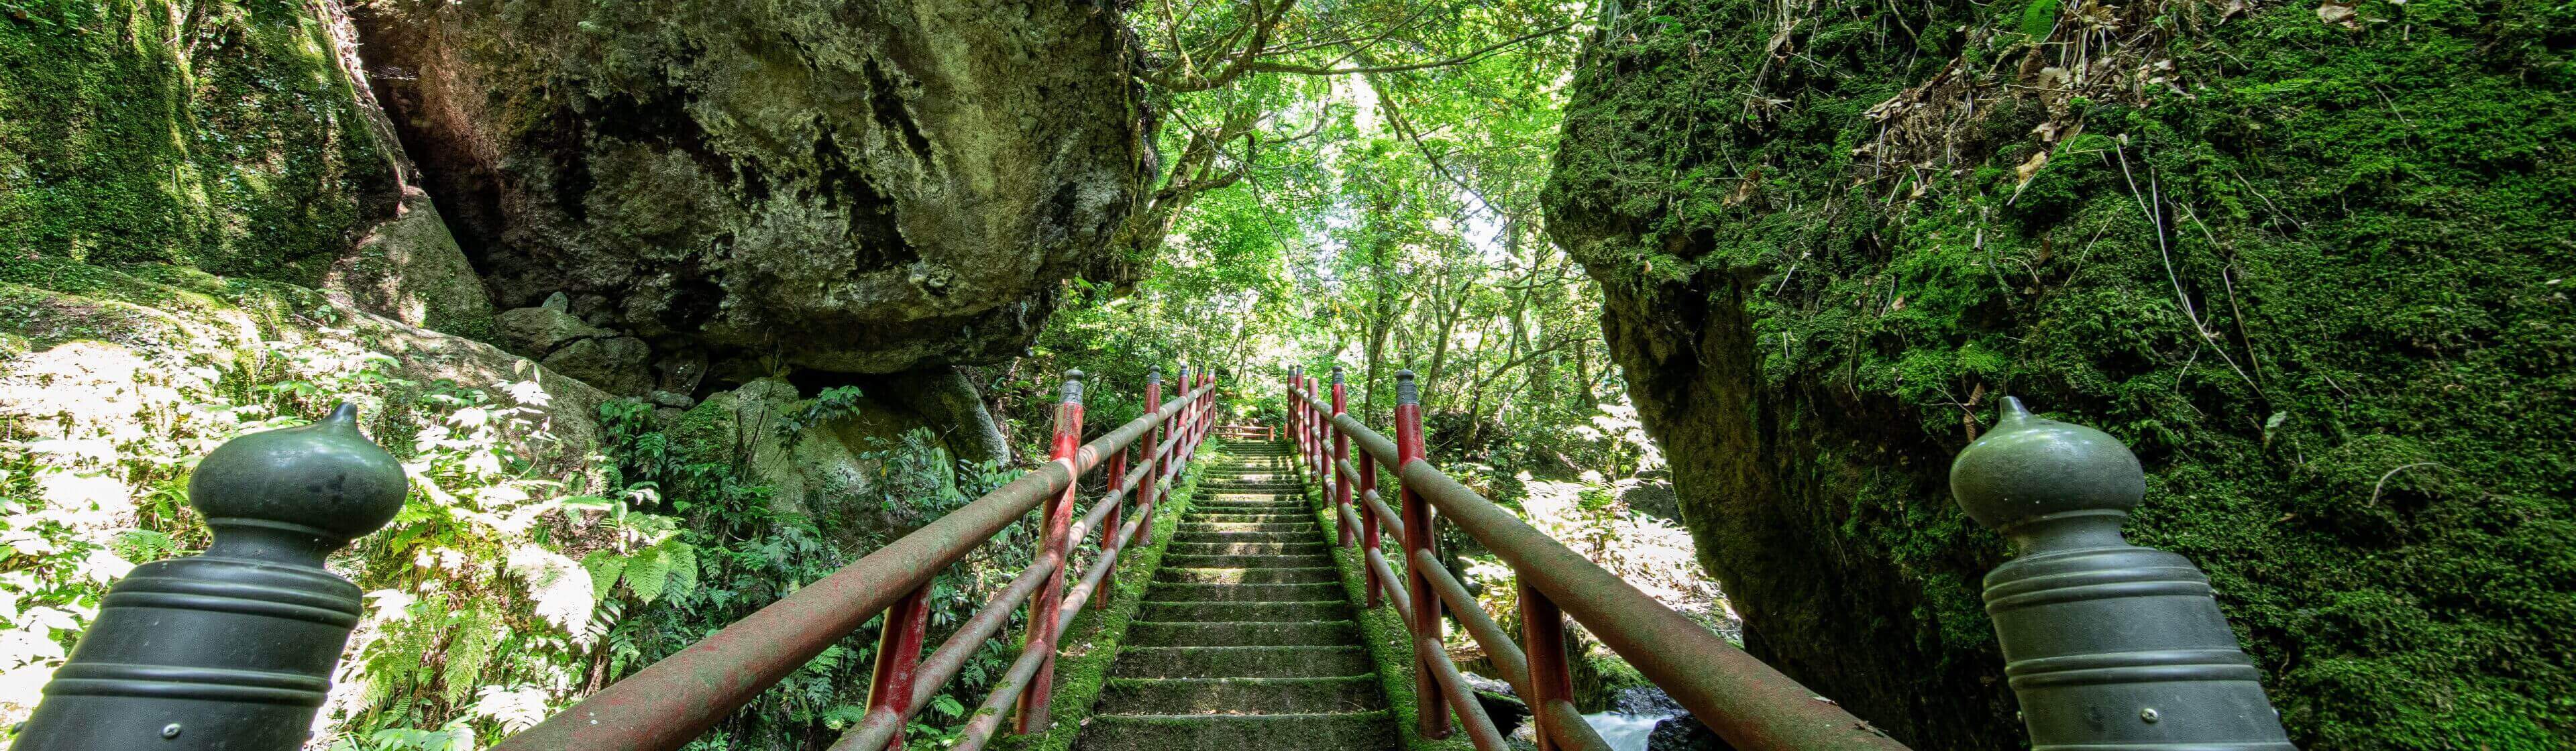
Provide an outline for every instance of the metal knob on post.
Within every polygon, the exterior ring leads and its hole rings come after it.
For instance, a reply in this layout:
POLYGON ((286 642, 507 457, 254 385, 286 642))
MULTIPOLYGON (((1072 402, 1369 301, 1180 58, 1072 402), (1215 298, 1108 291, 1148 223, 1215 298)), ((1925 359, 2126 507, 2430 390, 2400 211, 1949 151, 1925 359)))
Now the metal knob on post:
POLYGON ((2260 671, 2242 651, 2220 611, 2206 575, 2180 554, 2131 545, 2121 537, 2120 526, 2145 493, 2144 473, 2136 457, 2115 438, 2096 429, 2035 417, 2013 398, 2005 398, 1999 425, 1959 453, 1950 471, 1957 503, 1977 522, 2005 533, 2020 554, 1986 576, 1984 596, 2035 751, 2107 748, 2207 751, 2295 751, 2259 683, 2260 671))
POLYGON ((320 423, 241 436, 218 447, 202 460, 187 486, 191 502, 212 527, 213 541, 202 555, 144 563, 103 596, 97 617, 52 680, 14 746, 17 751, 90 751, 101 749, 292 751, 304 745, 348 636, 364 611, 361 589, 324 569, 324 557, 388 523, 402 507, 409 483, 398 461, 359 432, 353 406, 342 404, 320 423))

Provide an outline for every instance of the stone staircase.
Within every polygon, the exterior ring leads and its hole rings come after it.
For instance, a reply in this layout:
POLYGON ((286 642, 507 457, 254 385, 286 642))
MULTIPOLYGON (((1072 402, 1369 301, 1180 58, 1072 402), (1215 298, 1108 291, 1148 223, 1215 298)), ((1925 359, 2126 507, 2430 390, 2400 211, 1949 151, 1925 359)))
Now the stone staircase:
POLYGON ((1282 443, 1233 443, 1203 478, 1128 631, 1089 721, 1072 746, 1078 751, 1240 751, 1390 750, 1397 747, 1396 729, 1328 545, 1331 539, 1305 501, 1288 446, 1282 443))

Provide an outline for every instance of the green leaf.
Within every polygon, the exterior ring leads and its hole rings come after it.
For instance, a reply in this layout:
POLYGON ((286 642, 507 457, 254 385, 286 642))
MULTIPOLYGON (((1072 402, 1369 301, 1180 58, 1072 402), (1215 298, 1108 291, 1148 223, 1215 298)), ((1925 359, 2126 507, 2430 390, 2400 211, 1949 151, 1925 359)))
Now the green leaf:
POLYGON ((671 561, 664 548, 657 546, 640 552, 629 561, 625 574, 625 579, 629 589, 635 593, 640 601, 648 604, 660 596, 666 588, 671 561))
POLYGON ((698 584, 699 566, 694 546, 673 539, 664 545, 671 562, 669 580, 665 589, 670 597, 682 597, 695 590, 698 584))
POLYGON ((583 559, 582 566, 590 573, 594 587, 594 599, 605 600, 613 590, 620 577, 628 566, 628 558, 607 550, 593 551, 583 559))

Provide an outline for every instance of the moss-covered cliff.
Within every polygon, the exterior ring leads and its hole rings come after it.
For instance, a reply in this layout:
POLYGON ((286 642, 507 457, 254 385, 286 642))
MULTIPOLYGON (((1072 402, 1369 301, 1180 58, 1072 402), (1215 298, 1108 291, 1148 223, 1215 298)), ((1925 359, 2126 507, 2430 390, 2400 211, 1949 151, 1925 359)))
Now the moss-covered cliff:
POLYGON ((409 167, 373 105, 350 77, 346 27, 335 2, 106 0, 11 0, 0 4, 0 261, 67 260, 109 267, 141 263, 180 264, 227 276, 257 278, 329 290, 363 310, 452 333, 482 335, 490 328, 490 304, 425 195, 409 187, 409 167))
POLYGON ((2151 470, 2151 494, 2130 528, 2139 542, 2180 551, 2205 565, 2296 740, 2316 749, 2562 749, 2576 737, 2576 668, 2564 636, 2576 632, 2576 311, 2576 169, 2564 151, 2576 133, 2576 14, 2565 4, 2431 0, 2294 5, 2208 2, 1788 3, 1723 1, 1614 7, 1578 78, 1549 198, 1552 232, 1606 288, 1605 328, 1649 426, 1670 453, 1687 523, 1745 619, 1748 648, 1920 748, 2001 748, 2023 743, 1978 595, 1978 578, 2006 555, 1998 536, 1970 524, 1947 497, 1946 466, 2007 393, 2128 440, 2151 470))

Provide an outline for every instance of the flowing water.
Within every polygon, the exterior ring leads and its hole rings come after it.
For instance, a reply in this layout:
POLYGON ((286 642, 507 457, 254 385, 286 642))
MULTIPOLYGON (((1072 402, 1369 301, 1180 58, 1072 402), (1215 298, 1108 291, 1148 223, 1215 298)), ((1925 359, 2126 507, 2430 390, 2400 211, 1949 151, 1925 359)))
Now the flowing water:
POLYGON ((1613 700, 1614 710, 1586 715, 1586 719, 1613 751, 1647 751, 1650 737, 1658 724, 1681 713, 1683 709, 1668 695, 1655 687, 1640 687, 1621 690, 1613 700))
POLYGON ((1667 714, 1630 714, 1616 711, 1591 714, 1583 716, 1613 751, 1646 751, 1650 735, 1661 721, 1671 716, 1667 714))

